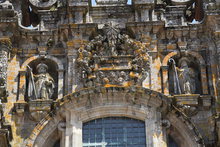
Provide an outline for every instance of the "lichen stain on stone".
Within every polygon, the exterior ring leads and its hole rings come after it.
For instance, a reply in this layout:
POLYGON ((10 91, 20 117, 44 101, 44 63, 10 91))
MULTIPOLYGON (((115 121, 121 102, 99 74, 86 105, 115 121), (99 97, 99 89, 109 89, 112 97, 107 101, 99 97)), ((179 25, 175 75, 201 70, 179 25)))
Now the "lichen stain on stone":
MULTIPOLYGON (((73 47, 76 45, 81 46, 80 49, 82 46, 83 45, 85 44, 89 41, 85 40, 79 39, 73 39, 75 40, 68 41, 67 44, 68 47, 73 47)), ((73 48, 71 48, 71 49, 72 49, 73 48)))
POLYGON ((155 132, 153 135, 153 146, 156 147, 167 147, 167 145, 165 141, 163 139, 163 135, 161 132, 158 136, 155 132))
POLYGON ((132 85, 132 83, 130 82, 125 82, 121 85, 114 85, 110 84, 106 84, 103 86, 107 88, 110 87, 128 87, 132 85))

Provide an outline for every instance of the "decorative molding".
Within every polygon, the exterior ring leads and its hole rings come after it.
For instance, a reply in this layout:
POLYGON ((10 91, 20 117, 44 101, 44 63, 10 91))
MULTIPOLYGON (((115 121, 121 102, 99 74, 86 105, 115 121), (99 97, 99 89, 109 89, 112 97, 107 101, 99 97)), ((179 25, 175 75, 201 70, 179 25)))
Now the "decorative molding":
POLYGON ((145 78, 150 66, 150 60, 147 47, 139 41, 132 39, 127 35, 121 34, 121 30, 117 28, 117 26, 111 23, 106 25, 102 28, 103 34, 97 36, 92 40, 88 43, 82 46, 78 49, 77 68, 79 71, 78 76, 81 80, 84 86, 101 85, 110 86, 114 85, 119 86, 140 85, 145 78))

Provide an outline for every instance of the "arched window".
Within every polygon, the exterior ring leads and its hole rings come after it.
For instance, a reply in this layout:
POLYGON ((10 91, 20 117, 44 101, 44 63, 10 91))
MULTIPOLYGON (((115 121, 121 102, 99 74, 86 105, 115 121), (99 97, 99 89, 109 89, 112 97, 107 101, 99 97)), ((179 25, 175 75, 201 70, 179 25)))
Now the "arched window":
POLYGON ((169 135, 168 138, 168 147, 180 147, 178 145, 173 138, 169 135))
POLYGON ((129 118, 121 117, 108 117, 106 118, 102 118, 90 121, 83 124, 83 147, 146 147, 146 142, 145 123, 142 121, 138 120, 129 118))

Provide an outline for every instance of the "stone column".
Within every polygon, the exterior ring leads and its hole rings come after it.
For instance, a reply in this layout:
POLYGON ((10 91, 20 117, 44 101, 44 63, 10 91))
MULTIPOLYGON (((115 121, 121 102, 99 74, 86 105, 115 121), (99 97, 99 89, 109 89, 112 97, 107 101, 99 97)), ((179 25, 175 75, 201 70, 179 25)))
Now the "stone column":
POLYGON ((83 11, 76 11, 75 14, 75 23, 83 23, 83 11))
POLYGON ((202 94, 208 94, 208 85, 206 71, 206 65, 201 65, 201 82, 202 86, 201 84, 202 88, 202 94))
POLYGON ((169 95, 169 91, 168 86, 169 88, 168 74, 168 66, 161 66, 162 71, 162 75, 163 83, 162 84, 163 88, 162 86, 163 92, 165 95, 169 95))
POLYGON ((77 48, 81 45, 78 43, 78 44, 73 41, 71 41, 67 43, 68 47, 68 57, 67 61, 68 67, 66 75, 66 85, 65 89, 68 89, 65 92, 65 94, 67 94, 75 92, 75 91, 77 87, 78 81, 77 77, 78 75, 77 76, 76 65, 76 59, 78 55, 76 54, 78 54, 78 50, 75 48, 77 48), (76 45, 77 47, 73 46, 76 45))
POLYGON ((26 78, 25 74, 26 76, 26 71, 19 71, 20 76, 19 91, 19 100, 17 101, 22 102, 26 101, 25 100, 25 96, 26 84, 26 78))
POLYGON ((74 67, 73 66, 73 53, 74 55, 73 51, 74 45, 72 41, 68 42, 67 41, 68 50, 66 64, 67 62, 67 67, 66 71, 67 71, 65 75, 65 92, 64 90, 65 95, 71 93, 72 93, 72 79, 73 81, 72 72, 74 71, 72 71, 74 67))
POLYGON ((162 126, 161 119, 161 112, 160 112, 155 109, 151 109, 149 112, 148 116, 147 116, 145 121, 146 135, 146 146, 149 147, 165 147, 167 146, 166 141, 164 141, 162 126))
POLYGON ((137 9, 135 11, 135 22, 138 22, 139 20, 139 14, 137 13, 139 13, 137 9))
POLYGON ((65 143, 65 147, 82 147, 82 121, 79 120, 78 114, 77 114, 73 111, 72 110, 69 114, 68 118, 67 119, 68 123, 67 121, 66 134, 65 143))
POLYGON ((76 113, 72 112, 71 115, 71 120, 70 120, 72 128, 72 141, 71 139, 72 143, 72 147, 82 147, 82 140, 83 142, 82 137, 82 121, 80 121, 78 115, 76 113))
POLYGON ((70 143, 71 139, 72 131, 71 127, 72 127, 70 122, 71 118, 71 114, 70 111, 67 111, 66 114, 66 124, 65 137, 65 141, 63 146, 66 147, 71 147, 71 141, 70 143))
POLYGON ((6 87, 7 89, 7 75, 8 59, 8 55, 11 48, 11 42, 9 38, 0 38, 0 98, 6 98, 7 96, 6 87))
MULTIPOLYGON (((145 121, 146 136, 146 146, 149 147, 153 147, 153 137, 155 129, 155 117, 153 116, 147 116, 146 120, 145 121)), ((152 115, 154 114, 150 114, 148 115, 152 115)))
POLYGON ((155 10, 152 10, 152 21, 158 21, 157 16, 157 12, 156 14, 155 10))
POLYGON ((148 21, 149 21, 149 10, 148 9, 145 9, 141 10, 141 21, 145 22, 148 21))
POLYGON ((64 78, 64 69, 59 69, 58 72, 58 99, 61 99, 63 96, 63 92, 64 78))
POLYGON ((72 80, 73 81, 72 77, 73 79, 72 75, 73 73, 72 72, 74 71, 72 71, 74 67, 73 66, 73 56, 72 55, 68 55, 67 63, 68 65, 67 72, 65 76, 66 76, 65 80, 66 79, 65 85, 66 89, 65 87, 66 91, 65 89, 65 95, 71 93, 72 93, 72 82, 73 84, 72 80))
POLYGON ((65 138, 66 132, 65 134, 66 130, 66 123, 64 122, 60 122, 58 125, 58 130, 60 131, 61 135, 60 143, 60 147, 65 147, 65 138))

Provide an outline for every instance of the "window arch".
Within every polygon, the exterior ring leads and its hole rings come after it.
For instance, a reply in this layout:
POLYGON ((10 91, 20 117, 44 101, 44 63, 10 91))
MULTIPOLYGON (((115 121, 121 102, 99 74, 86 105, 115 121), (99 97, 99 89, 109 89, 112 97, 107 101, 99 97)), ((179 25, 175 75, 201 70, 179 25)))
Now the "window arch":
POLYGON ((122 117, 105 117, 107 118, 102 118, 93 120, 85 123, 83 125, 83 147, 135 147, 133 146, 140 147, 146 147, 146 142, 145 123, 142 121, 130 118, 122 117))

